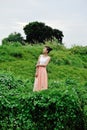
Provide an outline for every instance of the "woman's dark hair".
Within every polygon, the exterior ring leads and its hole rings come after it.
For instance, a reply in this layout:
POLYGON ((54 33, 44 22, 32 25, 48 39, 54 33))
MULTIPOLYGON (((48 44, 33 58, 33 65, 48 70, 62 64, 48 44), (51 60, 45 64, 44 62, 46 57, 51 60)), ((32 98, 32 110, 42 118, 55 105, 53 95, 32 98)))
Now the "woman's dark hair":
POLYGON ((48 54, 52 49, 52 48, 48 46, 44 46, 47 48, 48 54))

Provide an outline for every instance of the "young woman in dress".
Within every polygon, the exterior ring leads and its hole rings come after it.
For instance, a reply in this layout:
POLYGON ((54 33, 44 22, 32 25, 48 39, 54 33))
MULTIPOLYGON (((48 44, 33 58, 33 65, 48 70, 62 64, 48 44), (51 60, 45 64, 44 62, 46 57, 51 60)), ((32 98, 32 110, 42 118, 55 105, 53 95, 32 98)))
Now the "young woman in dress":
POLYGON ((51 58, 50 57, 49 55, 48 57, 48 53, 53 49, 48 46, 45 46, 43 50, 43 54, 40 55, 38 59, 38 61, 36 67, 36 71, 34 85, 33 91, 37 91, 44 90, 48 88, 48 79, 47 74, 46 67, 48 64, 51 58))

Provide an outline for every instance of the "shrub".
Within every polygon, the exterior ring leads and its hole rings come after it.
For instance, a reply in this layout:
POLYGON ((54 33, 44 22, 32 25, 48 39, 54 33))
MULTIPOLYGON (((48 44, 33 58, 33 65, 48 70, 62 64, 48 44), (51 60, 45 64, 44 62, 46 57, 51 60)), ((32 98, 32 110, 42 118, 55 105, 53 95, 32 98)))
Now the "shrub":
POLYGON ((23 56, 21 52, 15 51, 16 52, 11 52, 10 55, 17 58, 22 58, 23 56))
POLYGON ((13 93, 7 94, 2 97, 0 97, 0 105, 1 103, 0 112, 0 128, 4 130, 5 129, 30 130, 51 130, 49 129, 56 130, 75 130, 79 129, 80 130, 84 130, 84 115, 79 102, 77 94, 74 89, 71 89, 67 87, 67 89, 63 89, 61 90, 55 89, 50 91, 46 91, 35 93, 29 95, 21 94, 21 93, 18 95, 13 95, 13 93))
POLYGON ((70 49, 72 53, 77 54, 81 54, 82 55, 87 54, 87 46, 83 47, 81 46, 74 46, 74 47, 70 49))
POLYGON ((6 88, 10 90, 11 89, 15 88, 24 83, 20 80, 15 79, 11 74, 3 74, 5 73, 2 74, 1 72, 0 77, 0 86, 3 87, 1 86, 5 87, 6 90, 6 88))
POLYGON ((12 42, 16 43, 14 42, 21 42, 19 43, 24 44, 24 40, 20 33, 14 32, 15 33, 11 33, 8 37, 3 39, 2 42, 3 45, 6 45, 7 43, 7 45, 12 43, 12 42))

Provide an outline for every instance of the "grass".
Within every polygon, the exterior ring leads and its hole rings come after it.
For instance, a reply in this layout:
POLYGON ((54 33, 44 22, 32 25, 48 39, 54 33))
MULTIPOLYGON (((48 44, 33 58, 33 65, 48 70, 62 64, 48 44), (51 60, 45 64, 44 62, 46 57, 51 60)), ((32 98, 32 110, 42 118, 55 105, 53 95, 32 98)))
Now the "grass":
MULTIPOLYGON (((54 80, 58 80, 58 81, 66 79, 68 77, 74 78, 79 81, 79 82, 84 83, 87 81, 87 67, 86 69, 87 63, 87 56, 85 52, 83 55, 82 51, 86 51, 87 49, 87 47, 80 47, 83 48, 80 52, 77 53, 79 47, 74 47, 70 49, 63 48, 65 47, 63 46, 57 45, 49 43, 46 44, 50 45, 53 49, 53 51, 49 54, 51 57, 51 61, 47 67, 48 74, 49 78, 49 80, 53 79, 54 80)), ((15 46, 13 43, 12 45, 5 46, 7 45, 0 46, 0 72, 11 73, 17 77, 21 77, 19 78, 24 80, 29 79, 33 79, 34 81, 35 65, 37 61, 38 57, 41 53, 44 45, 38 45, 30 46, 32 45, 20 46, 15 46)))
MULTIPOLYGON (((0 99, 2 102, 6 101, 8 106, 10 103, 10 98, 13 105, 15 105, 15 101, 19 99, 20 100, 21 98, 26 99, 26 97, 33 96, 35 96, 36 93, 38 98, 39 94, 48 95, 52 94, 52 98, 53 97, 59 93, 64 93, 67 97, 67 94, 72 97, 72 95, 77 96, 78 102, 85 116, 84 120, 85 124, 85 128, 87 127, 86 123, 87 123, 87 77, 87 47, 84 47, 76 46, 72 48, 68 49, 53 42, 54 43, 46 43, 46 45, 52 46, 53 50, 53 51, 48 54, 51 56, 51 61, 47 67, 48 75, 48 86, 49 86, 48 90, 42 92, 34 93, 33 92, 33 87, 35 75, 35 66, 37 62, 38 57, 42 52, 44 45, 40 45, 38 44, 33 46, 31 45, 22 46, 22 45, 15 43, 17 44, 14 43, 10 45, 4 45, 0 46, 0 92, 1 98, 0 99), (75 95, 73 93, 74 91, 75 95), (4 97, 6 98, 2 98, 2 97, 4 97)), ((31 99, 33 100, 34 97, 31 99)))

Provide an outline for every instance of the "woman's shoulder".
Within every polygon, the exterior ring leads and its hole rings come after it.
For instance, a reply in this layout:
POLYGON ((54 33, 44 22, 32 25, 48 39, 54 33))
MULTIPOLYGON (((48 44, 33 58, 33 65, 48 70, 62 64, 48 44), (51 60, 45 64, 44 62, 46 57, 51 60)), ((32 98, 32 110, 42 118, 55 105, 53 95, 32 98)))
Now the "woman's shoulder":
POLYGON ((44 54, 40 54, 39 57, 42 57, 43 55, 44 54))
POLYGON ((43 54, 40 54, 40 56, 43 56, 43 54))
POLYGON ((50 58, 52 57, 48 56, 49 59, 52 59, 50 58))

